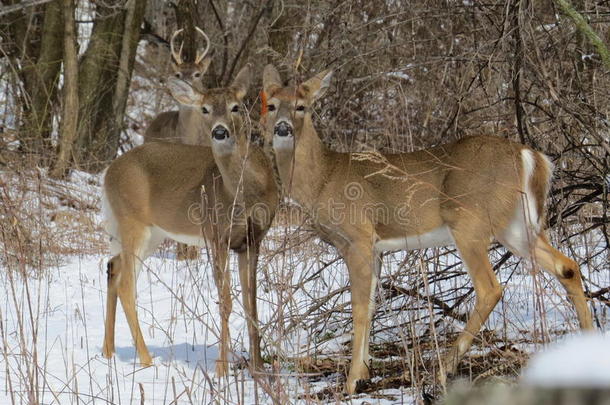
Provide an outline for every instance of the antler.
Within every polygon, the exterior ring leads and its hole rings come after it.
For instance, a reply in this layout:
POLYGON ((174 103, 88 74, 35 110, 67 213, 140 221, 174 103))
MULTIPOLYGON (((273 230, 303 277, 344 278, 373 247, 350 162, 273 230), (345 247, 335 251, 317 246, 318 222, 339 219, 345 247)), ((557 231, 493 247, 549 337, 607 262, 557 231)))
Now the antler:
POLYGON ((203 36, 206 41, 206 47, 201 54, 198 49, 197 54, 195 61, 195 64, 199 64, 208 53, 211 45, 209 38, 205 33, 205 32, 198 27, 194 28, 203 36))
POLYGON ((171 38, 170 43, 170 48, 171 54, 174 59, 174 60, 177 65, 181 65, 183 63, 182 58, 181 56, 183 47, 183 43, 181 43, 178 53, 176 53, 174 46, 174 41, 177 35, 181 33, 184 29, 179 29, 174 32, 171 38))

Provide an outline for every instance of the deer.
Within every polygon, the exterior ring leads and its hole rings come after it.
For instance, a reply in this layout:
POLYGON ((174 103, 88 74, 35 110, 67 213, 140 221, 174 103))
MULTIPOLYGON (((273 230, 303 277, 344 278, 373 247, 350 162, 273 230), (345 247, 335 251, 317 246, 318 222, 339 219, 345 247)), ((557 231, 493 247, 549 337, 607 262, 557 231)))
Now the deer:
MULTIPOLYGON (((147 128, 143 136, 145 142, 158 141, 175 142, 194 145, 209 145, 209 138, 201 135, 203 117, 200 111, 189 106, 180 104, 178 111, 169 111, 163 112, 156 116, 147 128)), ((209 68, 212 58, 208 56, 211 43, 208 36, 199 27, 195 27, 196 31, 204 38, 206 45, 203 50, 199 49, 193 62, 185 62, 182 56, 183 44, 176 50, 176 38, 184 29, 179 29, 172 34, 170 41, 171 64, 173 72, 173 77, 183 80, 203 92, 202 78, 209 68)))
MULTIPOLYGON (((174 95, 180 103, 200 109, 204 112, 206 128, 211 128, 211 150, 223 183, 243 208, 247 219, 248 241, 245 257, 240 256, 240 281, 243 292, 243 301, 249 315, 247 322, 250 340, 250 348, 253 370, 261 371, 262 361, 260 354, 260 339, 257 321, 256 295, 257 281, 255 272, 260 251, 260 245, 272 223, 279 205, 279 193, 277 189, 277 180, 272 164, 263 147, 253 142, 250 131, 236 131, 231 121, 232 116, 224 111, 228 108, 234 115, 241 107, 234 101, 228 101, 212 92, 202 92, 190 86, 183 86, 180 93, 174 91, 174 95), (248 265, 241 266, 241 260, 246 260, 248 265)), ((250 65, 246 65, 239 75, 244 83, 250 81, 250 65)))
POLYGON ((347 264, 351 294, 353 326, 352 357, 345 388, 349 394, 356 392, 360 381, 369 378, 369 341, 372 317, 375 309, 375 291, 381 265, 380 254, 387 251, 419 249, 455 245, 473 283, 476 299, 465 327, 440 362, 438 379, 444 386, 448 375, 454 374, 461 359, 469 349, 476 335, 501 297, 503 290, 494 273, 488 257, 488 248, 494 238, 516 256, 532 260, 559 280, 573 304, 581 329, 593 329, 592 317, 585 296, 578 264, 550 245, 544 229, 545 203, 550 184, 553 165, 547 156, 522 144, 495 136, 474 136, 436 147, 409 153, 379 155, 382 159, 363 158, 359 155, 331 151, 319 138, 312 122, 312 108, 330 86, 332 70, 322 71, 299 85, 285 87, 276 68, 268 64, 263 72, 263 90, 266 101, 266 113, 261 122, 266 139, 271 145, 280 180, 283 198, 292 200, 310 215, 319 236, 333 244, 347 264), (337 215, 341 208, 346 215, 337 215))
MULTIPOLYGON (((211 253, 214 282, 218 291, 221 323, 219 357, 216 363, 216 376, 226 376, 228 371, 229 335, 228 321, 232 308, 227 257, 230 249, 237 253, 240 279, 250 339, 250 365, 253 371, 262 369, 262 362, 256 305, 256 268, 260 244, 273 219, 278 197, 275 180, 269 166, 261 166, 262 171, 250 171, 244 166, 243 183, 257 185, 257 207, 243 205, 251 202, 242 192, 238 194, 234 184, 225 180, 211 147, 162 142, 150 142, 135 148, 116 159, 107 169, 104 180, 102 204, 106 219, 105 226, 111 238, 112 257, 107 266, 107 295, 105 331, 103 354, 108 359, 114 354, 114 334, 117 299, 121 301, 141 364, 147 367, 153 363, 139 325, 136 308, 136 280, 145 259, 150 256, 165 237, 190 245, 207 246, 211 253)), ((242 103, 249 86, 250 74, 248 65, 238 73, 230 87, 206 90, 190 105, 201 107, 204 116, 203 134, 211 139, 246 139, 242 103)), ((173 78, 168 85, 175 99, 183 100, 195 91, 189 84, 173 78)))
MULTIPOLYGON (((156 116, 147 128, 144 134, 144 143, 155 141, 175 142, 196 145, 209 145, 209 138, 201 135, 203 117, 200 110, 187 105, 179 104, 179 111, 165 111, 156 116)), ((197 50, 195 60, 191 62, 185 61, 182 56, 183 43, 177 48, 176 39, 183 31, 183 29, 175 30, 170 39, 170 45, 171 65, 174 77, 182 80, 199 90, 203 90, 202 78, 209 68, 212 58, 208 56, 211 44, 210 40, 206 33, 198 27, 194 29, 202 36, 205 42, 205 48, 197 50)), ((178 260, 195 259, 199 257, 198 247, 177 243, 176 256, 178 260)))

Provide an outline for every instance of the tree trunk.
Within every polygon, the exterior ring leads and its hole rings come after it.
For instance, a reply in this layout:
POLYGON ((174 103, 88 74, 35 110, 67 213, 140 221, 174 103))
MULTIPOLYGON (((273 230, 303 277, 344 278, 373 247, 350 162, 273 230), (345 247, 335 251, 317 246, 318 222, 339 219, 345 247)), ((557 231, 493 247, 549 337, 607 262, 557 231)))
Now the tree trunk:
MULTIPOLYGON (((140 29, 145 11, 145 0, 128 0, 126 7, 127 7, 119 64, 118 76, 115 91, 115 95, 113 107, 114 120, 114 129, 117 133, 117 142, 124 125, 124 114, 127 102, 131 79, 137 47, 140 35, 140 29)), ((116 154, 116 147, 111 155, 116 154)))
POLYGON ((78 164, 82 169, 93 172, 102 170, 116 154, 123 125, 123 117, 139 33, 145 9, 145 0, 110 0, 97 3, 96 17, 89 45, 82 58, 79 73, 79 100, 80 132, 74 153, 78 164))
POLYGON ((53 0, 44 6, 43 20, 41 27, 33 14, 26 24, 14 24, 13 30, 14 38, 20 53, 19 57, 22 65, 21 76, 24 87, 24 119, 19 132, 19 136, 22 150, 46 161, 50 158, 51 146, 50 140, 53 122, 53 108, 57 100, 57 85, 61 66, 62 54, 63 21, 60 0, 53 0))
POLYGON ((63 6, 63 15, 65 23, 64 48, 64 70, 63 109, 57 156, 54 166, 51 171, 50 176, 58 178, 63 177, 67 174, 71 160, 72 145, 78 134, 78 54, 76 45, 75 22, 74 14, 75 10, 75 5, 73 0, 62 0, 63 6))

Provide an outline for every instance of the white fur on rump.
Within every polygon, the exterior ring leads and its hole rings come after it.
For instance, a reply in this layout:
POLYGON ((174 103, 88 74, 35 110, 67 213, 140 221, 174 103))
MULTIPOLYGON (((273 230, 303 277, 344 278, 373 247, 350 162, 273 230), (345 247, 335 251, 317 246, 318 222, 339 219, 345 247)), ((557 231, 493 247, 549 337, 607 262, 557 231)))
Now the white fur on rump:
MULTIPOLYGON (((549 159, 543 154, 524 147, 521 151, 522 169, 522 189, 513 219, 509 225, 498 238, 501 243, 519 256, 527 258, 531 257, 531 249, 537 238, 541 230, 541 225, 542 213, 538 211, 536 197, 531 186, 531 181, 536 169, 536 154, 541 156, 548 173, 552 173, 553 166, 549 159)), ((551 176, 548 176, 547 183, 550 183, 551 176)))
MULTIPOLYGON (((103 189, 101 199, 101 203, 102 215, 104 219, 102 223, 104 229, 107 233, 109 237, 111 254, 114 256, 121 252, 121 246, 119 238, 118 222, 113 212, 108 199, 105 188, 104 186, 103 189)), ((105 178, 105 172, 104 175, 105 178)))

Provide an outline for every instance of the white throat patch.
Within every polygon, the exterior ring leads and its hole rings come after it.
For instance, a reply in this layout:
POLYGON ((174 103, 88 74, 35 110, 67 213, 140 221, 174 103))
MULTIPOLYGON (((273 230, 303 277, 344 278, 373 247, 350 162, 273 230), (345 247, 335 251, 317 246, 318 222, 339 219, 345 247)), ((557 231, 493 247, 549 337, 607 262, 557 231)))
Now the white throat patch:
POLYGON ((290 150, 294 149, 294 136, 280 136, 274 135, 273 138, 273 146, 274 150, 284 151, 286 150, 290 150))

